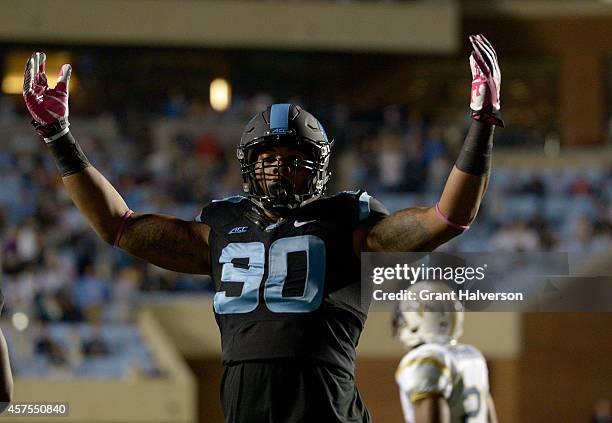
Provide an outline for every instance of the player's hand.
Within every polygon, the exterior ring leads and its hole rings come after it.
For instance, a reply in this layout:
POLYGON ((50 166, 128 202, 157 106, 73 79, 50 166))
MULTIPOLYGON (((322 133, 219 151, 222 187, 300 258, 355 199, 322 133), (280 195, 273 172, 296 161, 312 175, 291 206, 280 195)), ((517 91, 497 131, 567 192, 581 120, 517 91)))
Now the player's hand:
POLYGON ((46 54, 39 52, 32 54, 26 65, 24 77, 23 94, 26 105, 33 119, 32 123, 36 130, 46 142, 51 142, 68 132, 68 121, 69 109, 68 105, 69 91, 69 82, 72 69, 70 64, 64 64, 61 68, 56 88, 49 88, 45 71, 46 54))
POLYGON ((501 73, 496 52, 492 45, 481 33, 477 35, 471 35, 469 38, 473 48, 469 58, 472 76, 470 107, 472 111, 472 117, 477 120, 499 126, 504 126, 502 120, 499 116, 500 106, 500 97, 501 73))

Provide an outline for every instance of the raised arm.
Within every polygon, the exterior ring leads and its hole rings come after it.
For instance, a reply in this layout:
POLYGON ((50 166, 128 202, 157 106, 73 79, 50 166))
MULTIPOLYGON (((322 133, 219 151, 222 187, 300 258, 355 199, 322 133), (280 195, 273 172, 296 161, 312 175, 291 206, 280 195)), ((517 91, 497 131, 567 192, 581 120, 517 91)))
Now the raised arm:
POLYGON ((210 227, 202 223, 186 221, 170 216, 155 214, 132 213, 121 196, 104 176, 90 165, 81 171, 62 177, 65 186, 73 201, 86 218, 90 225, 103 240, 119 247, 131 254, 163 268, 183 273, 208 274, 210 269, 208 241, 210 227))
POLYGON ((210 271, 208 239, 210 228, 205 224, 186 221, 165 215, 133 213, 120 195, 107 179, 91 165, 69 130, 68 115, 68 95, 71 66, 63 64, 56 88, 48 88, 45 72, 45 53, 34 53, 27 64, 24 79, 24 101, 33 118, 32 123, 54 156, 64 184, 70 196, 96 233, 106 242, 118 246, 133 255, 170 270, 187 273, 206 274, 210 271))
POLYGON ((430 251, 466 230, 475 217, 487 187, 491 160, 494 126, 504 126, 498 115, 500 109, 499 94, 501 75, 495 51, 483 35, 469 36, 473 47, 470 62, 473 77, 470 104, 473 119, 459 156, 450 174, 442 194, 438 203, 431 207, 411 208, 401 210, 375 222, 365 222, 354 232, 354 244, 357 251, 430 251))

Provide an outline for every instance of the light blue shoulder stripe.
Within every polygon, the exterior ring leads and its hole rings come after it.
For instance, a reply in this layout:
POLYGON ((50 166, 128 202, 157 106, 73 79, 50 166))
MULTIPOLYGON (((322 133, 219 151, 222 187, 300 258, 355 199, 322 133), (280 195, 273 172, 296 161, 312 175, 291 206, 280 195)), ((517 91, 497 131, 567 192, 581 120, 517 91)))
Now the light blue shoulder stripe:
POLYGON ((217 200, 212 200, 213 203, 227 201, 225 202, 235 203, 239 203, 243 200, 246 200, 247 198, 243 196, 237 195, 236 196, 232 196, 217 200))
POLYGON ((365 191, 360 195, 359 200, 359 221, 362 221, 366 219, 370 216, 370 200, 371 196, 365 191))

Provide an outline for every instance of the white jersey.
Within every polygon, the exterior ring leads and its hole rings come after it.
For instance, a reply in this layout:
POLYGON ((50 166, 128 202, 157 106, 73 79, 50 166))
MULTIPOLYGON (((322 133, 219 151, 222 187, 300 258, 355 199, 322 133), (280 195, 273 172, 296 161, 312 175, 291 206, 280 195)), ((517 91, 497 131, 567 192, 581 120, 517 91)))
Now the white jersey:
POLYGON ((396 373, 396 378, 400 391, 400 398, 406 423, 415 423, 413 402, 431 395, 439 395, 446 399, 449 405, 452 423, 488 423, 488 404, 487 400, 489 393, 488 371, 486 362, 479 350, 472 346, 464 344, 445 344, 427 343, 414 348, 403 357, 396 373))

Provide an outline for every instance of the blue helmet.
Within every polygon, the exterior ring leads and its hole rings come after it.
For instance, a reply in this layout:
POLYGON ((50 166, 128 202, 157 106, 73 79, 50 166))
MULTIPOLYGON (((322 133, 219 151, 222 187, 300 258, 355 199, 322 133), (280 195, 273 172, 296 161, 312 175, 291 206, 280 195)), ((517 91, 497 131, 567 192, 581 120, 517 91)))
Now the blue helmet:
POLYGON ((331 173, 327 170, 333 141, 328 140, 327 134, 317 119, 299 106, 291 104, 274 104, 253 117, 244 130, 236 152, 240 163, 243 180, 243 191, 255 202, 263 207, 279 211, 297 208, 321 196, 324 192, 331 173), (276 146, 285 146, 306 153, 307 159, 296 159, 285 162, 257 160, 258 153, 276 146), (265 168, 275 168, 276 174, 283 175, 276 184, 268 184, 265 180, 265 168), (304 184, 297 188, 295 178, 298 168, 307 171, 308 176, 304 184), (263 179, 263 183, 257 180, 256 171, 263 179), (272 191, 270 185, 276 186, 272 191))

